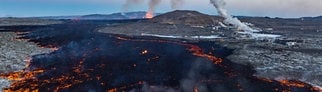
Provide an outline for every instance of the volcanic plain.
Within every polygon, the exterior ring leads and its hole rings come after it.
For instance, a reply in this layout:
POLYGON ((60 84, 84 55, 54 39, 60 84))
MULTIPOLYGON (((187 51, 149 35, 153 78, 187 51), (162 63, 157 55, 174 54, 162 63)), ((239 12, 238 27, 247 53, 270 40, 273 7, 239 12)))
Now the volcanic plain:
MULTIPOLYGON (((261 35, 256 37, 241 33, 242 31, 231 25, 224 23, 221 17, 203 14, 195 11, 180 10, 171 12, 157 16, 151 19, 123 20, 101 21, 97 20, 93 21, 87 21, 83 24, 78 22, 81 20, 56 20, 8 18, 0 18, 0 25, 1 50, 0 59, 0 73, 6 77, 6 73, 32 70, 37 67, 48 68, 50 72, 54 71, 52 66, 57 66, 52 61, 56 60, 66 61, 70 60, 87 61, 78 58, 76 59, 69 54, 74 51, 67 48, 79 48, 84 51, 89 50, 84 48, 91 43, 109 44, 113 44, 114 40, 102 41, 103 36, 110 38, 116 37, 119 40, 125 40, 124 44, 130 39, 145 39, 151 37, 161 45, 154 47, 173 46, 173 43, 185 46, 191 46, 186 44, 194 43, 201 47, 206 47, 215 44, 220 46, 213 50, 225 48, 230 51, 228 55, 223 55, 218 57, 224 59, 223 62, 229 61, 228 65, 240 66, 235 69, 236 71, 242 67, 248 67, 244 70, 250 70, 244 74, 235 74, 242 76, 263 78, 273 80, 272 84, 276 82, 282 85, 287 80, 293 80, 300 81, 292 84, 303 82, 313 86, 322 86, 322 21, 313 19, 301 18, 292 18, 286 19, 280 18, 258 17, 237 17, 242 21, 253 28, 262 31, 255 34, 261 35), (87 30, 85 26, 90 26, 90 32, 86 31, 75 32, 75 30, 87 30), (35 61, 34 66, 28 67, 29 60, 35 61), (78 28, 69 28, 75 27, 74 23, 78 23, 83 26, 78 28), (47 61, 52 62, 49 64, 44 64, 39 61, 47 61), (88 42, 86 46, 82 47, 80 43, 84 44, 88 42), (69 24, 65 26, 60 26, 64 23, 69 24), (68 29, 75 29, 69 33, 68 29), (63 58, 68 55, 72 57, 63 58), (60 27, 59 32, 55 31, 60 27), (46 36, 41 35, 46 33, 46 36), (99 41, 94 39, 100 39, 99 41), (61 60, 60 57, 65 60, 61 60)), ((8 80, 4 78, 0 80, 0 88, 9 87, 10 83, 14 83, 19 80, 8 80)), ((140 42, 134 43, 130 40, 129 48, 130 50, 144 47, 147 48, 145 44, 141 46, 140 42)), ((169 48, 163 48, 168 51, 159 51, 172 55, 190 58, 188 54, 172 54, 176 51, 170 51, 169 48)), ((200 55, 201 51, 193 54, 199 57, 205 57, 216 56, 213 54, 204 54, 200 55)), ((104 53, 97 54, 88 58, 96 58, 103 55, 111 55, 104 53)), ((120 46, 117 50, 123 50, 122 43, 115 43, 115 47, 120 46)), ((178 61, 169 55, 170 59, 164 58, 169 61, 178 61)), ((100 48, 90 47, 90 51, 100 50, 100 48)), ((115 55, 120 55, 122 51, 118 52, 111 49, 115 55)), ((174 45, 179 51, 184 49, 180 46, 174 45)), ((34 76, 43 78, 50 74, 34 76)), ((149 53, 149 50, 143 50, 141 54, 149 53)), ((9 90, 13 90, 21 87, 10 87, 9 90)), ((83 85, 79 84, 74 87, 83 87, 83 85)), ((68 89, 59 91, 73 91, 68 89)), ((60 86, 56 87, 60 89, 64 88, 60 86)), ((221 52, 214 52, 216 55, 221 52)), ((133 54, 134 53, 129 53, 129 57, 133 54)), ((85 54, 78 56, 85 57, 85 54)), ((250 88, 245 90, 250 92, 250 88)), ((106 58, 97 58, 101 60, 106 58)), ((186 58, 185 60, 189 61, 191 60, 186 58)), ((202 59, 199 61, 208 61, 202 59)), ((147 84, 141 82, 138 84, 147 84)), ((130 66, 138 66, 134 64, 130 66)), ((82 54, 82 51, 77 52, 82 54)), ((156 84, 159 84, 159 79, 156 84)), ((123 58, 128 57, 119 56, 123 58)), ((16 82, 18 84, 23 82, 16 82)))

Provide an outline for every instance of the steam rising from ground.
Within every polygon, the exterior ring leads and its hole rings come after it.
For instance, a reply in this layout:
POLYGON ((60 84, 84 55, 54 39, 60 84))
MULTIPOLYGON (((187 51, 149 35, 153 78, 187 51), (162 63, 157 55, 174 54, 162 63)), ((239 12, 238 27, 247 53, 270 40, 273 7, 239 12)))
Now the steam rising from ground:
POLYGON ((210 1, 216 8, 219 15, 225 18, 225 22, 231 24, 235 26, 240 30, 242 30, 246 32, 258 32, 258 30, 255 30, 246 25, 236 18, 232 17, 225 8, 226 2, 223 0, 210 0, 210 1))
POLYGON ((208 92, 208 90, 205 84, 201 83, 199 79, 203 79, 200 77, 204 77, 201 74, 201 72, 205 70, 209 70, 213 68, 212 64, 209 62, 203 62, 202 60, 198 59, 197 58, 193 65, 189 71, 186 76, 188 76, 187 77, 181 80, 180 83, 180 87, 176 88, 174 88, 163 86, 158 86, 150 85, 144 82, 142 88, 140 89, 144 92, 208 92))
MULTIPOLYGON (((259 30, 254 29, 243 23, 238 19, 235 17, 231 16, 225 8, 226 2, 223 0, 210 0, 210 2, 217 10, 218 14, 224 18, 225 18, 224 22, 228 24, 230 24, 236 27, 238 31, 239 30, 241 30, 244 32, 238 32, 242 34, 248 35, 252 38, 273 38, 280 37, 280 35, 262 34, 255 33, 253 32, 257 32, 261 31, 259 30)), ((155 10, 157 6, 161 3, 162 0, 149 0, 149 4, 148 2, 149 8, 144 18, 148 18, 149 19, 154 17, 155 10)), ((184 4, 183 0, 170 0, 171 5, 172 9, 177 9, 182 5, 184 4)), ((127 10, 127 8, 131 5, 132 5, 144 2, 144 0, 127 0, 127 1, 123 8, 125 8, 122 10, 127 10)))

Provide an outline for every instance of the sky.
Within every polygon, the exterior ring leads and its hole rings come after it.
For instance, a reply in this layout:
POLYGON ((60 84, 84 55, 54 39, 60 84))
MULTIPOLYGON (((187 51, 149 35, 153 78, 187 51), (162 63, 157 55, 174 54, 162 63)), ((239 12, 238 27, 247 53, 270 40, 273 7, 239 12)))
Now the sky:
MULTIPOLYGON (((47 16, 70 15, 98 14, 108 14, 112 13, 121 12, 123 6, 126 0, 0 0, 0 17, 19 17, 42 16, 47 16)), ((322 0, 226 0, 227 4, 226 8, 227 8, 230 14, 238 16, 258 16, 281 17, 293 17, 316 16, 322 16, 322 0)), ((217 13, 215 9, 209 2, 209 0, 184 0, 184 3, 180 9, 183 10, 195 10, 207 14, 216 15, 217 13)), ((172 11, 170 5, 169 0, 162 0, 162 3, 156 8, 156 12, 162 13, 172 11)), ((148 8, 147 1, 140 4, 132 5, 128 11, 146 11, 148 8)))

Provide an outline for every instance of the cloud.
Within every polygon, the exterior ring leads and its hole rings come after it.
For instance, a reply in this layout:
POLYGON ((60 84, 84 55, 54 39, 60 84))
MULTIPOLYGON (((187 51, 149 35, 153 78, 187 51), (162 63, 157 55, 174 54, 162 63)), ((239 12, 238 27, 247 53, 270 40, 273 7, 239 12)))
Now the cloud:
MULTIPOLYGON (((290 17, 313 16, 317 16, 322 15, 322 0, 226 0, 227 4, 226 8, 227 8, 229 12, 233 15, 259 16, 286 17, 290 17)), ((30 7, 28 6, 21 6, 17 7, 17 5, 7 5, 6 1, 7 2, 11 2, 10 4, 18 3, 22 4, 26 4, 26 3, 34 5, 38 3, 49 3, 53 5, 57 4, 60 5, 67 5, 61 7, 73 7, 68 5, 87 5, 85 4, 94 5, 98 6, 91 7, 91 9, 97 8, 97 10, 103 10, 99 8, 105 7, 107 11, 101 11, 107 13, 111 13, 121 11, 122 7, 126 2, 126 0, 0 0, 0 10, 1 16, 8 15, 12 15, 14 16, 18 14, 29 16, 34 16, 31 14, 24 14, 18 13, 22 11, 13 12, 15 11, 6 12, 3 8, 10 10, 15 9, 21 7, 30 7)), ((185 2, 180 9, 185 9, 201 11, 203 13, 212 14, 216 14, 215 10, 209 2, 209 0, 181 0, 185 2)), ((156 12, 167 12, 172 10, 171 7, 170 0, 162 0, 163 3, 160 4, 156 10, 156 12)), ((142 4, 138 5, 130 8, 129 11, 143 11, 148 9, 147 1, 142 4)), ((35 8, 34 12, 40 11, 39 12, 40 15, 42 11, 43 13, 43 9, 36 10, 35 8)), ((51 11, 64 11, 56 9, 51 11)), ((81 9, 83 7, 76 7, 81 9)), ((47 8, 45 5, 43 8, 47 8)), ((91 13, 93 12, 88 12, 91 13)))
POLYGON ((244 14, 253 15, 266 16, 264 15, 270 16, 289 17, 311 16, 315 16, 322 15, 322 0, 226 0, 227 2, 227 6, 230 10, 234 11, 234 14, 238 14, 239 15, 244 14))

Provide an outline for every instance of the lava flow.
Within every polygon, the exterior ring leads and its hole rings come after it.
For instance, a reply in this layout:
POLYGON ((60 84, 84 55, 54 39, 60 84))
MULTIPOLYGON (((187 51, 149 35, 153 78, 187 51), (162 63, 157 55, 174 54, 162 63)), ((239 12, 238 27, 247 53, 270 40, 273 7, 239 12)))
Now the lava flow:
POLYGON ((193 56, 194 55, 201 57, 207 58, 213 62, 215 64, 219 64, 223 61, 222 60, 221 58, 218 58, 212 55, 206 54, 204 52, 203 53, 201 48, 197 46, 191 45, 189 51, 193 52, 193 56))
POLYGON ((250 66, 233 63, 225 58, 232 53, 233 50, 223 47, 212 42, 203 41, 197 42, 185 42, 149 37, 131 37, 108 34, 97 33, 94 31, 97 26, 106 25, 106 23, 99 24, 83 21, 56 25, 51 25, 46 28, 36 29, 25 34, 22 37, 45 47, 58 47, 51 53, 42 54, 31 57, 30 63, 27 68, 20 72, 15 72, 1 75, 0 77, 6 78, 14 82, 9 87, 3 90, 6 92, 19 92, 23 91, 58 92, 81 92, 85 91, 102 92, 122 92, 126 91, 139 92, 147 92, 151 91, 162 92, 168 91, 181 92, 241 92, 277 92, 289 91, 298 92, 319 92, 320 90, 308 84, 298 81, 286 80, 278 81, 267 79, 258 78, 252 75, 256 72, 250 66))

